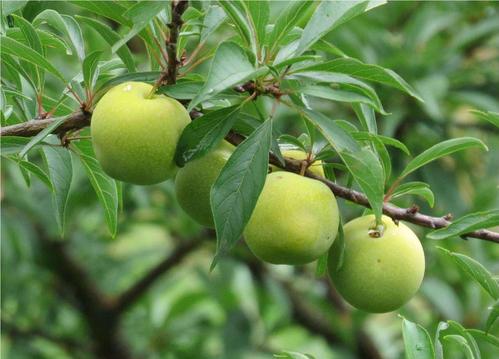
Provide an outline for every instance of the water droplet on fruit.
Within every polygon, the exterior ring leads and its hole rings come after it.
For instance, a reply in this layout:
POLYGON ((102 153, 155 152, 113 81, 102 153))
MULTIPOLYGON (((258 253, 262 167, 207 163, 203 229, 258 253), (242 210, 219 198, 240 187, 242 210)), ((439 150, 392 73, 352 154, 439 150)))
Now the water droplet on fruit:
POLYGON ((126 85, 123 89, 124 92, 127 92, 132 90, 132 86, 133 85, 130 84, 126 85))

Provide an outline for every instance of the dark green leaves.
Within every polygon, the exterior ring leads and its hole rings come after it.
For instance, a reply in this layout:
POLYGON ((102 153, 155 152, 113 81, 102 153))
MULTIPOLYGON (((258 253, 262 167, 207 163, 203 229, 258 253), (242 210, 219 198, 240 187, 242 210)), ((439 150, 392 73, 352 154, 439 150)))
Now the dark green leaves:
POLYGON ((27 46, 17 41, 7 37, 2 37, 0 43, 0 49, 2 53, 18 57, 35 65, 53 74, 64 82, 66 81, 62 73, 57 70, 53 65, 40 54, 34 50, 27 46))
POLYGON ((366 64, 354 58, 339 58, 327 62, 305 67, 299 70, 299 72, 310 72, 322 71, 332 73, 340 73, 349 75, 366 80, 381 83, 396 88, 405 92, 417 99, 422 101, 420 97, 416 92, 406 81, 393 71, 377 65, 366 64))
POLYGON ((243 41, 249 46, 255 55, 260 54, 261 46, 265 38, 267 24, 269 16, 269 4, 267 0, 259 1, 219 1, 220 5, 231 20, 243 41))
POLYGON ((271 146, 272 130, 272 123, 270 119, 262 124, 243 142, 238 146, 223 169, 211 190, 211 204, 217 235, 217 253, 213 262, 212 267, 216 264, 218 258, 229 250, 239 239, 252 213, 265 182, 268 166, 268 154, 271 146))
POLYGON ((345 131, 332 120, 320 113, 310 110, 305 110, 306 117, 311 121, 338 153, 349 170, 359 185, 366 195, 377 219, 381 218, 383 202, 385 177, 383 168, 377 156, 371 150, 359 146, 357 142, 345 131))
POLYGON ((490 296, 496 300, 499 299, 499 285, 496 280, 495 281, 490 272, 481 264, 473 259, 467 256, 462 254, 449 251, 443 248, 438 248, 445 253, 454 260, 459 267, 480 285, 490 296))
POLYGON ((405 357, 408 359, 435 359, 435 354, 431 338, 425 328, 402 317, 402 329, 404 341, 405 353, 405 357))
POLYGON ((113 237, 116 235, 117 229, 118 203, 118 189, 117 182, 105 174, 95 157, 90 141, 80 141, 74 146, 92 186, 94 189, 100 202, 104 209, 105 216, 109 231, 113 237))
POLYGON ((414 158, 406 167, 400 176, 402 178, 419 168, 434 160, 458 151, 470 148, 477 147, 488 150, 487 146, 480 140, 472 137, 463 137, 461 138, 451 139, 439 143, 426 150, 414 158))
POLYGON ((191 122, 184 130, 179 140, 176 151, 175 159, 178 166, 182 167, 186 162, 202 156, 208 152, 222 140, 232 127, 236 120, 240 109, 239 105, 229 107, 220 109, 209 113, 191 122))
POLYGON ((86 87, 89 91, 94 88, 98 77, 98 71, 97 67, 99 58, 102 53, 101 51, 96 51, 86 56, 83 62, 82 66, 83 70, 83 75, 84 83, 86 87))
POLYGON ((70 153, 65 148, 59 147, 44 146, 42 150, 43 155, 48 169, 48 173, 54 189, 52 197, 57 223, 62 237, 64 235, 66 212, 73 172, 72 171, 72 165, 70 153))
MULTIPOLYGON (((121 37, 118 33, 113 30, 107 25, 101 22, 91 18, 82 16, 75 16, 79 21, 87 25, 92 28, 101 35, 108 44, 112 45, 119 41, 121 37)), ((129 71, 134 72, 135 68, 134 60, 131 53, 127 46, 117 49, 116 53, 121 59, 129 71)))
POLYGON ((325 35, 338 26, 356 16, 362 13, 368 9, 369 2, 367 1, 360 2, 354 1, 323 1, 317 8, 302 33, 295 55, 300 55, 325 35))
POLYGON ((428 234, 427 237, 431 239, 440 240, 462 235, 479 229, 493 227, 499 225, 499 210, 491 210, 488 211, 473 213, 462 217, 452 222, 448 227, 436 230, 428 234))
POLYGON ((407 195, 416 195, 421 197, 425 199, 432 208, 435 200, 433 193, 430 188, 428 184, 421 182, 409 182, 401 185, 397 187, 397 188, 393 193, 391 197, 394 199, 407 195))
POLYGON ((496 127, 499 128, 499 113, 490 111, 484 112, 485 111, 472 110, 471 112, 479 118, 483 120, 487 121, 496 127))
POLYGON ((281 41, 294 27, 297 23, 306 13, 306 9, 310 6, 315 6, 311 2, 305 1, 293 1, 289 2, 285 10, 277 18, 272 31, 269 35, 267 40, 271 53, 274 53, 281 41))
POLYGON ((22 150, 19 155, 20 157, 24 157, 28 152, 28 151, 44 139, 58 127, 65 119, 65 117, 60 117, 55 119, 54 119, 52 123, 33 137, 31 139, 22 150))
POLYGON ((37 27, 41 24, 45 22, 53 28, 68 37, 78 57, 82 62, 85 57, 85 51, 83 38, 81 30, 78 24, 74 19, 74 18, 68 15, 62 15, 51 9, 47 9, 37 15, 32 24, 37 27))
POLYGON ((192 110, 198 104, 209 99, 218 93, 226 89, 241 83, 249 79, 267 71, 266 67, 257 70, 249 60, 243 48, 232 42, 224 42, 218 48, 216 52, 205 84, 199 93, 189 104, 188 110, 192 110))

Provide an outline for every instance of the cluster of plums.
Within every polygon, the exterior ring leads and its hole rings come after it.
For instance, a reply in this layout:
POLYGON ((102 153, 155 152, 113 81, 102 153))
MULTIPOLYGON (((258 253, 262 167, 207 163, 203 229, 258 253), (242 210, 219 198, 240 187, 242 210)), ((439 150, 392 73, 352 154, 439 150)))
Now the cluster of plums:
MULTIPOLYGON (((387 312, 397 309, 409 300, 417 291, 422 281, 425 267, 424 253, 418 238, 411 229, 402 223, 395 224, 389 217, 383 216, 383 231, 373 231, 375 220, 373 215, 367 215, 350 221, 343 227, 344 233, 343 242, 336 241, 339 223, 339 212, 335 196, 324 183, 297 174, 274 169, 268 176, 253 213, 244 231, 244 238, 251 251, 260 259, 269 263, 298 265, 313 262, 329 250, 328 268, 330 276, 340 294, 355 307, 370 312, 387 312)), ((208 227, 214 226, 210 203, 210 189, 235 148, 225 140, 214 150, 200 158, 188 162, 183 168, 177 169, 174 162, 175 149, 181 133, 190 121, 189 114, 179 102, 163 95, 151 94, 152 85, 136 82, 128 82, 116 86, 103 96, 94 110, 91 126, 93 144, 97 158, 105 172, 118 180, 141 185, 158 183, 176 175, 175 184, 177 199, 181 206, 194 220, 208 227)), ((303 160, 307 154, 297 150, 283 152, 286 157, 303 160)), ((317 161, 309 168, 318 175, 324 175, 321 162, 317 161)))

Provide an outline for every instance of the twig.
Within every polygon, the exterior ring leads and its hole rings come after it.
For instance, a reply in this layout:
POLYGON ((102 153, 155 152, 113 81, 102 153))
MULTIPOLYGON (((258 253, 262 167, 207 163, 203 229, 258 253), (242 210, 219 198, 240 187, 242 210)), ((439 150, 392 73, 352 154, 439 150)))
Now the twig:
POLYGON ((204 234, 199 235, 201 236, 188 240, 184 240, 175 248, 173 252, 149 271, 140 279, 115 299, 113 306, 114 313, 120 313, 126 310, 140 298, 156 281, 156 280, 182 261, 185 257, 198 247, 202 242, 204 234))

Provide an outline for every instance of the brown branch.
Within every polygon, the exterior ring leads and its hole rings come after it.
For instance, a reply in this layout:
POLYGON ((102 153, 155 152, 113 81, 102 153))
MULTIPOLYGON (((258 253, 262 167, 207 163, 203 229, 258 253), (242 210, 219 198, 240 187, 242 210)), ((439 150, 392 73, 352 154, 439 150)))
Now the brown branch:
POLYGON ((204 232, 198 237, 188 240, 184 240, 175 248, 173 252, 149 271, 129 288, 116 298, 113 306, 114 312, 118 314, 126 310, 138 300, 156 281, 160 277, 177 265, 189 254, 194 250, 199 247, 206 232, 204 232))
MULTIPOLYGON (((0 130, 0 136, 11 136, 30 137, 34 136, 43 130, 55 121, 54 117, 45 119, 35 119, 25 122, 9 126, 1 127, 0 130)), ((90 125, 91 114, 92 113, 80 110, 68 116, 64 122, 62 122, 54 132, 56 134, 65 134, 67 131, 80 129, 90 125)))
POLYGON ((168 58, 168 67, 165 80, 167 80, 168 84, 175 84, 178 71, 178 66, 180 65, 180 61, 177 57, 177 46, 179 33, 181 28, 183 24, 182 15, 187 8, 188 4, 188 0, 180 0, 178 1, 172 1, 171 5, 171 9, 172 21, 168 25, 170 31, 169 36, 166 42, 166 47, 168 58))
MULTIPOLYGON (((413 213, 413 209, 401 208, 389 203, 385 203, 383 207, 383 213, 395 220, 403 220, 421 226, 434 229, 443 228, 447 227, 451 222, 447 216, 439 217, 430 216, 419 212, 413 213)), ((32 120, 27 122, 1 128, 0 131, 0 136, 16 136, 29 137, 34 136, 52 123, 55 119, 45 119, 43 120, 32 120)), ((305 175, 318 180, 326 184, 332 191, 337 196, 365 207, 370 207, 367 197, 362 193, 339 185, 331 181, 316 175, 309 171, 306 171, 305 175)), ((60 134, 70 130, 79 129, 89 125, 91 117, 91 113, 79 111, 69 116, 54 132, 60 134)), ((463 237, 469 237, 499 243, 499 233, 485 229, 481 229, 463 235, 463 237)), ((285 165, 283 168, 292 172, 300 173, 301 165, 301 161, 285 159, 285 165)), ((246 138, 234 132, 230 132, 226 137, 226 140, 237 146, 246 138)), ((276 156, 269 154, 270 163, 282 168, 276 156)), ((192 118, 199 117, 200 113, 192 110, 190 114, 192 118)))
POLYGON ((105 359, 127 359, 132 358, 130 351, 120 337, 118 328, 119 318, 112 309, 111 303, 90 278, 86 271, 68 252, 66 246, 66 242, 51 238, 46 235, 43 229, 39 225, 38 230, 41 247, 47 257, 47 266, 71 293, 78 308, 86 320, 91 335, 95 344, 94 350, 97 357, 105 359))
MULTIPOLYGON (((383 213, 395 220, 402 220, 425 227, 435 229, 444 228, 453 223, 447 219, 447 216, 441 217, 435 217, 423 214, 411 208, 404 208, 398 207, 390 203, 383 204, 383 213)), ((320 181, 327 185, 336 196, 350 201, 365 207, 370 208, 369 202, 365 194, 337 184, 325 178, 318 176, 308 170, 305 173, 306 176, 320 181)), ((464 237, 470 237, 484 240, 496 243, 499 243, 499 232, 482 229, 461 235, 464 237)), ((276 166, 291 172, 300 173, 301 167, 301 161, 285 159, 285 166, 282 166, 276 156, 269 154, 269 162, 276 166)), ((244 137, 234 132, 230 132, 225 139, 236 146, 244 140, 244 137)))
POLYGON ((9 321, 7 321, 2 318, 1 321, 1 326, 3 333, 11 337, 15 340, 17 339, 31 341, 35 337, 39 337, 52 342, 56 344, 62 348, 70 354, 74 355, 76 351, 86 352, 87 348, 81 342, 71 337, 63 336, 57 336, 38 328, 23 328, 9 321))

